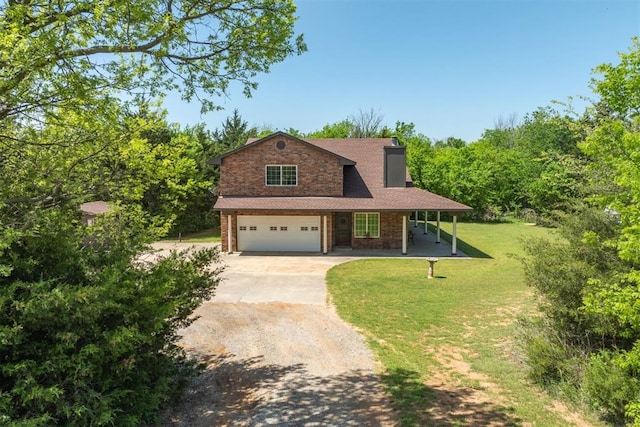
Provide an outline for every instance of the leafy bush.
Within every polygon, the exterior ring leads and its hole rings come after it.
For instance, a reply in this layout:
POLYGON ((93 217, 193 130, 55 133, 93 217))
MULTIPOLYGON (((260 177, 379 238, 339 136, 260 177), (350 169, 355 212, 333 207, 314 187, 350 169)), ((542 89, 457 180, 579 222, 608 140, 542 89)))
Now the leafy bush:
POLYGON ((590 403, 608 419, 615 423, 620 424, 630 420, 627 416, 625 409, 635 402, 636 406, 640 401, 640 381, 624 370, 617 361, 616 356, 610 352, 604 351, 592 356, 585 372, 582 387, 590 403))
POLYGON ((583 309, 585 293, 589 287, 589 279, 607 277, 607 272, 618 268, 620 263, 615 248, 607 245, 607 241, 616 233, 617 224, 600 211, 583 205, 575 205, 571 213, 564 214, 559 218, 558 239, 551 241, 543 239, 525 242, 525 249, 529 256, 524 262, 526 280, 539 296, 539 307, 554 331, 576 345, 591 347, 598 341, 611 338, 608 334, 612 334, 609 323, 600 316, 587 313, 583 309))
POLYGON ((553 241, 530 241, 525 246, 530 258, 525 260, 525 275, 528 282, 535 290, 539 299, 538 308, 543 316, 540 320, 524 323, 522 342, 531 378, 551 390, 560 392, 578 403, 586 403, 597 410, 606 418, 617 424, 639 420, 640 384, 638 376, 640 364, 640 348, 637 344, 636 311, 630 308, 637 303, 635 282, 622 280, 630 266, 618 257, 617 248, 610 243, 621 232, 618 222, 602 210, 577 204, 572 212, 559 218, 558 239, 553 241), (626 301, 627 305, 611 302, 626 301))
POLYGON ((52 210, 39 213, 28 230, 0 250, 0 264, 10 267, 0 279, 0 424, 31 426, 49 425, 88 426, 115 425, 132 426, 150 422, 193 369, 177 344, 177 330, 189 324, 191 313, 203 300, 211 296, 217 284, 220 268, 209 269, 210 263, 218 261, 215 249, 173 254, 150 264, 140 260, 140 255, 149 249, 145 244, 148 234, 140 224, 139 214, 116 213, 93 227, 79 227, 70 212, 52 210))
POLYGON ((525 353, 525 360, 529 368, 529 377, 535 382, 553 388, 565 383, 575 386, 580 383, 582 367, 584 364, 585 356, 578 351, 552 329, 551 325, 545 323, 544 318, 533 320, 521 320, 521 332, 519 338, 525 353))

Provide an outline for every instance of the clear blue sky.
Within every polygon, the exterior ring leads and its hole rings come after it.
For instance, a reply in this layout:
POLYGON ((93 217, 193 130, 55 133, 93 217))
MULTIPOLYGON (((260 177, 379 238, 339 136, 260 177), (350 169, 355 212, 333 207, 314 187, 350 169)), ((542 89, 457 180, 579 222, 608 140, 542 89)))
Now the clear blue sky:
POLYGON ((397 121, 414 122, 417 131, 437 140, 453 136, 471 142, 477 140, 485 129, 492 129, 496 120, 516 114, 519 119, 538 107, 550 105, 553 100, 566 101, 569 96, 592 95, 588 85, 593 67, 604 62, 618 62, 617 52, 627 52, 633 36, 640 34, 640 0, 507 1, 353 0, 298 0, 297 32, 304 34, 309 51, 273 66, 270 73, 258 77, 259 87, 252 98, 244 98, 240 88, 233 90, 229 98, 214 100, 226 110, 201 116, 198 105, 185 103, 170 95, 165 101, 169 121, 185 125, 203 122, 213 130, 236 108, 250 125, 265 125, 278 130, 294 128, 307 133, 345 118, 361 109, 378 111, 390 127, 397 121))

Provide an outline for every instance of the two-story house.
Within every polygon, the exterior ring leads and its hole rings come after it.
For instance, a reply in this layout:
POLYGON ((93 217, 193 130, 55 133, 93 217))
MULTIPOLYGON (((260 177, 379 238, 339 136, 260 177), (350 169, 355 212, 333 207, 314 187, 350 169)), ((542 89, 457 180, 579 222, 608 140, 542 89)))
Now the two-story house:
POLYGON ((408 247, 408 218, 412 211, 448 212, 453 215, 454 223, 459 214, 473 210, 465 205, 414 187, 407 170, 405 147, 399 146, 395 138, 327 139, 299 139, 281 131, 260 139, 251 139, 242 147, 211 160, 211 164, 220 165, 219 197, 213 209, 221 212, 222 250, 226 252, 243 251, 291 251, 327 253, 342 247, 357 249, 397 249, 406 255, 408 247))

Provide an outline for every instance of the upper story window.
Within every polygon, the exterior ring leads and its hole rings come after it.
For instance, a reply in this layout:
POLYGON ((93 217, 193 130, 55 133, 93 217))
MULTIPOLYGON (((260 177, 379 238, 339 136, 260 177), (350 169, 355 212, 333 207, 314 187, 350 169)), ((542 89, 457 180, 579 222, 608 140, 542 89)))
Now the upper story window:
POLYGON ((267 186, 297 186, 297 165, 266 165, 265 180, 267 186))

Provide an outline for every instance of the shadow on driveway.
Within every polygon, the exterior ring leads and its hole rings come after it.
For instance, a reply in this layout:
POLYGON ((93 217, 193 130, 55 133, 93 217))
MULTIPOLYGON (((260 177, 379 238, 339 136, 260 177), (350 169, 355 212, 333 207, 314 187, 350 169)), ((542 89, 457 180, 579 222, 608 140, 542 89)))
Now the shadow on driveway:
POLYGON ((346 426, 389 426, 395 424, 388 400, 380 390, 378 377, 370 372, 354 370, 332 376, 318 376, 309 373, 302 364, 284 366, 273 364, 264 364, 260 357, 239 360, 227 355, 209 358, 201 355, 200 360, 207 364, 207 370, 194 380, 189 393, 185 395, 175 414, 167 414, 163 427, 248 426, 277 425, 282 426, 321 425, 346 426))

